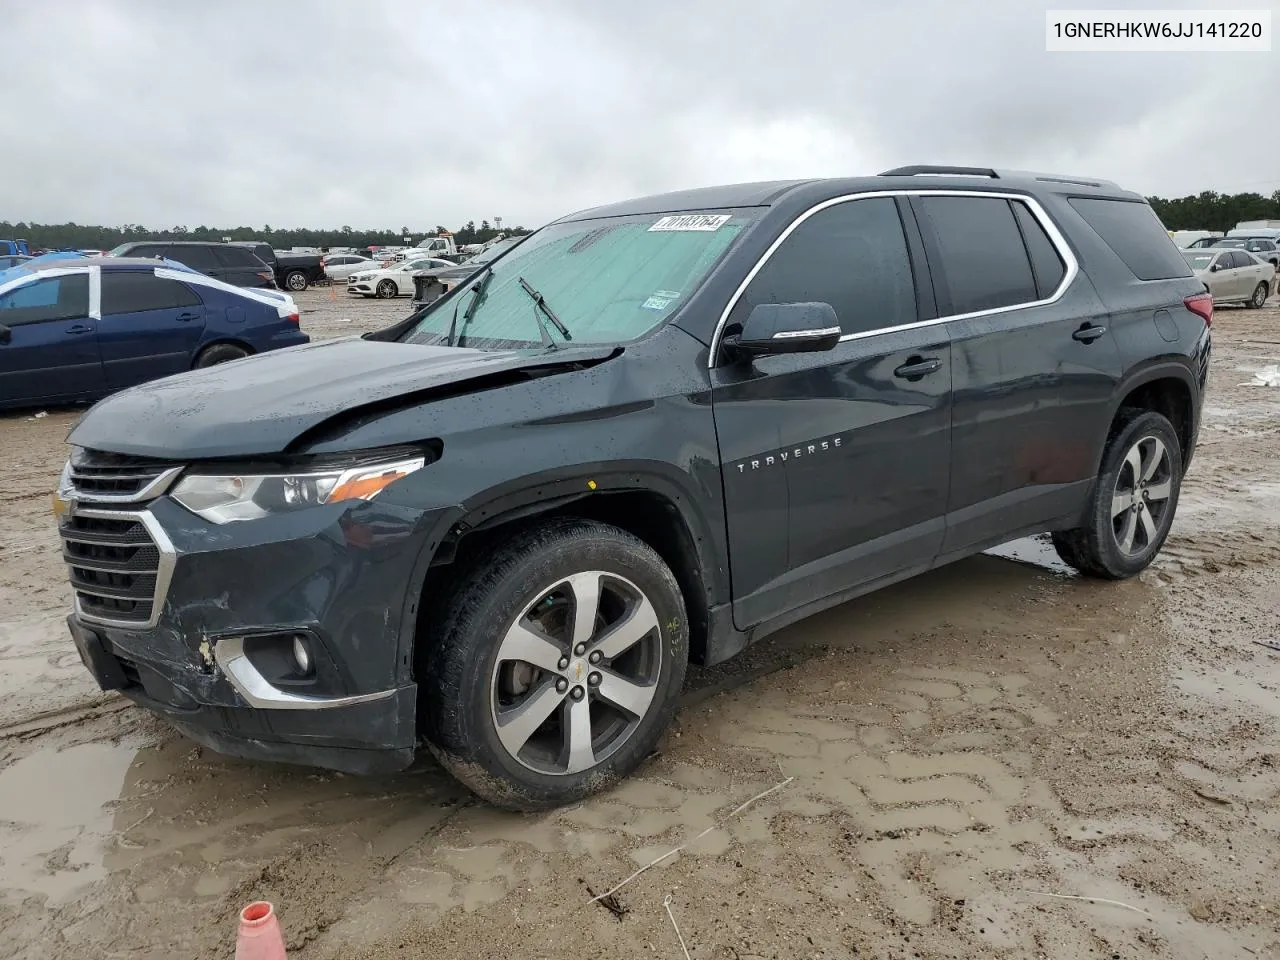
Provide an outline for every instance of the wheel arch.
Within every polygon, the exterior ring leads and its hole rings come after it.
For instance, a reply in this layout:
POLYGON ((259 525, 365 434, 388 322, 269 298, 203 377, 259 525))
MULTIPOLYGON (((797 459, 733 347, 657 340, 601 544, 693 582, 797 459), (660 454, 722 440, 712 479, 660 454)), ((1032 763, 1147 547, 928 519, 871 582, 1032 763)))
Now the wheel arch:
MULTIPOLYGON (((1140 370, 1123 381, 1117 392, 1108 426, 1107 441, 1111 439, 1121 418, 1121 410, 1132 408, 1152 410, 1165 416, 1173 425, 1182 447, 1184 465, 1190 461, 1196 439, 1199 393, 1195 378, 1190 370, 1180 362, 1157 363, 1140 370)), ((1102 456, 1106 456, 1104 443, 1102 456)))
POLYGON ((573 517, 611 524, 634 535, 656 551, 673 572, 684 596, 690 631, 690 657, 701 664, 708 653, 710 608, 728 596, 727 572, 711 522, 698 505, 698 498, 677 480, 653 469, 624 469, 605 467, 597 471, 576 470, 573 474, 528 479, 494 488, 470 498, 441 516, 424 545, 410 581, 402 623, 401 657, 415 665, 425 648, 419 649, 419 639, 430 640, 432 625, 440 622, 443 604, 470 567, 514 532, 553 518, 573 517))
POLYGON ((255 355, 258 351, 250 342, 239 338, 227 336, 218 336, 208 341, 201 343, 191 355, 190 365, 193 370, 200 357, 210 349, 217 346, 226 345, 234 346, 245 350, 249 356, 255 355))

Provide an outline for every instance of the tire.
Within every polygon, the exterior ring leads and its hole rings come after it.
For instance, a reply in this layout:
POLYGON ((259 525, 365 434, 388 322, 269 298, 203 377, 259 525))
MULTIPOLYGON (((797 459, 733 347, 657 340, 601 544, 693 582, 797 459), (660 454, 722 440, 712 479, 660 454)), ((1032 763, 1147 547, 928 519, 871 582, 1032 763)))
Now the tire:
POLYGON ((234 344, 222 343, 212 345, 204 349, 197 357, 193 366, 194 369, 206 368, 214 365, 243 358, 249 355, 249 350, 234 344))
POLYGON ((376 296, 381 299, 393 298, 399 294, 398 285, 393 281, 388 279, 379 282, 376 287, 376 296))
POLYGON ((683 596, 669 568, 649 546, 621 529, 595 522, 570 519, 554 521, 519 534, 460 576, 428 649, 420 685, 422 723, 428 747, 441 764, 472 791, 493 804, 510 810, 535 811, 570 803, 604 789, 633 771, 649 754, 673 716, 687 667, 689 635, 683 596), (599 597, 596 618, 575 630, 578 596, 590 596, 593 582, 599 597), (541 635, 522 628, 522 624, 538 625, 541 635), (586 724, 587 737, 580 736, 579 721, 586 724), (615 704, 614 697, 630 706, 626 711, 615 704))
POLYGON ((1269 294, 1269 288, 1267 283, 1259 283, 1255 289, 1252 296, 1245 306, 1254 309, 1258 309, 1264 306, 1269 294))
POLYGON ((286 274, 285 281, 285 285, 290 291, 299 292, 306 290, 308 285, 308 281, 307 274, 303 271, 297 269, 286 274))
POLYGON ((1086 576, 1112 580, 1130 578, 1148 567, 1165 541, 1175 515, 1184 466, 1180 442, 1172 425, 1162 414, 1130 408, 1122 411, 1105 450, 1101 470, 1090 494, 1087 525, 1073 530, 1054 533, 1052 539, 1060 559, 1086 576))

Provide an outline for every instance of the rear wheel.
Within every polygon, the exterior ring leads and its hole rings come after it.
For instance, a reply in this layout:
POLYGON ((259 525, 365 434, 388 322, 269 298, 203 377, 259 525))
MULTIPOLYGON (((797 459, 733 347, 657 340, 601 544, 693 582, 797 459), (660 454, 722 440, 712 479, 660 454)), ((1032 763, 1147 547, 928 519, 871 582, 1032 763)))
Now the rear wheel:
POLYGON ((288 289, 297 292, 304 291, 308 285, 307 275, 304 271, 296 270, 290 272, 286 275, 285 282, 288 289))
POLYGON ((425 734, 432 753, 460 780, 491 803, 511 809, 538 810, 572 802, 609 786, 635 769, 651 751, 673 715, 687 665, 688 631, 682 594, 670 570, 650 547, 622 530, 592 521, 562 520, 519 535, 461 579, 430 649, 421 683, 425 734))
POLYGON ((237 345, 224 343, 211 345, 203 350, 198 356, 194 364, 194 368, 202 368, 243 358, 249 355, 249 351, 237 345))
POLYGON ((1268 283, 1259 283, 1255 289, 1253 294, 1247 305, 1248 306, 1255 309, 1263 307, 1268 297, 1269 291, 1268 283))
POLYGON ((398 288, 395 282, 388 279, 378 283, 376 289, 376 294, 378 298, 392 298, 398 295, 398 288))
POLYGON ((1105 450, 1102 468, 1090 497, 1087 523, 1078 529, 1054 533, 1053 543, 1062 560, 1085 575, 1107 579, 1122 579, 1136 575, 1151 563, 1166 539, 1176 510, 1183 470, 1181 444, 1170 422, 1163 415, 1151 411, 1128 410, 1124 414, 1105 450))

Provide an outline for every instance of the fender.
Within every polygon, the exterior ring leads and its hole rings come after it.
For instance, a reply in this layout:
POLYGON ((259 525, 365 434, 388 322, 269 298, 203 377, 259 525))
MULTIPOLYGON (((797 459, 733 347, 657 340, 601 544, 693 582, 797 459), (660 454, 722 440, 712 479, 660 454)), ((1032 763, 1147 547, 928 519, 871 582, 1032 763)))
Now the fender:
MULTIPOLYGON (((1185 362, 1171 361, 1162 361, 1136 367, 1127 372, 1118 385, 1111 403, 1106 428, 1108 432, 1125 398, 1137 388, 1160 379, 1177 379, 1187 387, 1192 404, 1193 443, 1195 433, 1194 426, 1198 421, 1200 394, 1194 375, 1185 362)), ((1100 469, 1106 446, 1104 435, 1094 472, 1095 477, 1100 469)), ((1184 452, 1185 459, 1189 461, 1191 448, 1184 452)))
POLYGON ((402 669, 409 666, 422 590, 431 567, 439 562, 451 539, 524 517, 534 516, 583 498, 638 490, 653 493, 667 500, 680 515, 691 537, 707 611, 729 602, 727 547, 723 541, 724 517, 718 518, 718 525, 706 516, 688 475, 673 465, 655 460, 593 462, 545 471, 488 488, 451 507, 438 511, 427 530, 410 578, 402 614, 399 648, 402 669))

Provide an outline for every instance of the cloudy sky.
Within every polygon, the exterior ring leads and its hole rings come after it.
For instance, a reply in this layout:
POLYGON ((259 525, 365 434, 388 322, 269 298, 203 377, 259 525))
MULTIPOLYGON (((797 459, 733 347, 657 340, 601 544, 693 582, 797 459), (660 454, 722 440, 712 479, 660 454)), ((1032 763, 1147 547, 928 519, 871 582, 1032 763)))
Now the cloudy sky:
MULTIPOLYGON (((0 0, 0 64, 4 64, 4 146, 0 150, 0 220, 121 224, 425 228, 496 217, 528 226, 601 202, 682 187, 757 179, 873 173, 895 164, 922 162, 978 164, 1104 176, 1147 194, 1280 189, 1280 54, 1046 54, 1044 6, 1022 0, 876 0, 455 0, 220 0, 210 4, 172 0, 0 0)), ((1220 6, 1274 8, 1276 1, 1240 0, 1220 6)), ((1124 7, 1177 7, 1169 0, 1124 7)))

